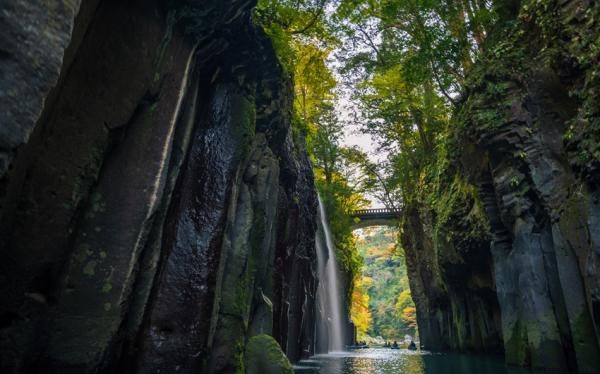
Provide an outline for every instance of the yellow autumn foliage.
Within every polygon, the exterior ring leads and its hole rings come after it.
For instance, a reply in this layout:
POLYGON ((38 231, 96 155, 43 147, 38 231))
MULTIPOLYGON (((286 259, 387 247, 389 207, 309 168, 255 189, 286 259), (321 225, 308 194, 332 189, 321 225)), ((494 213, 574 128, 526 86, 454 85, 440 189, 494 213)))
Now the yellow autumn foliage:
POLYGON ((417 324, 416 315, 416 308, 412 306, 411 306, 404 308, 402 312, 402 319, 406 324, 408 326, 414 328, 416 328, 417 324))
POLYGON ((369 307, 369 296, 367 292, 368 286, 372 283, 372 279, 368 277, 356 277, 354 281, 354 286, 352 296, 351 314, 353 322, 357 329, 358 335, 361 336, 365 336, 370 325, 372 317, 369 307))

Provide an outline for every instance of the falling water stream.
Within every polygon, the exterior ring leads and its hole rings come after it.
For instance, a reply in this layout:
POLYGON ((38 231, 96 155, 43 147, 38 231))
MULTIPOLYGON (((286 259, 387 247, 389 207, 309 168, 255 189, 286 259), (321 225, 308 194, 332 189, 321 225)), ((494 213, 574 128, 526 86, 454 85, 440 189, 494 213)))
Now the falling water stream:
POLYGON ((342 300, 340 295, 342 291, 340 288, 339 275, 335 252, 335 247, 332 238, 331 232, 327 221, 325 209, 320 197, 318 198, 320 223, 316 240, 318 265, 321 285, 320 292, 324 302, 322 304, 326 307, 325 314, 327 316, 328 336, 328 351, 333 352, 343 351, 344 347, 343 329, 342 300))

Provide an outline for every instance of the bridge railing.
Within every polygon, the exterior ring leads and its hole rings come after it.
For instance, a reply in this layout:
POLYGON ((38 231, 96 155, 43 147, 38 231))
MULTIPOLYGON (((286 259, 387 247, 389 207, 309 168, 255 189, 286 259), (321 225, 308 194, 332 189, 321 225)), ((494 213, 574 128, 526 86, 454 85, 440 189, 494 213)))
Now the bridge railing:
POLYGON ((374 209, 366 209, 356 210, 352 212, 352 216, 366 215, 377 214, 389 214, 400 215, 401 211, 400 210, 384 208, 378 208, 374 209))

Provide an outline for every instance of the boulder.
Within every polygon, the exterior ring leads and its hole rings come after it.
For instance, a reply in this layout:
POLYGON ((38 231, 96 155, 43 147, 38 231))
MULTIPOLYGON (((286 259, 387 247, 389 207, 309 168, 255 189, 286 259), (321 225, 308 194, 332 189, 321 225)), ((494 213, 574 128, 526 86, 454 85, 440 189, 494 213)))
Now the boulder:
POLYGON ((245 357, 245 369, 246 374, 294 374, 293 367, 274 338, 265 334, 252 337, 248 342, 246 346, 245 357))

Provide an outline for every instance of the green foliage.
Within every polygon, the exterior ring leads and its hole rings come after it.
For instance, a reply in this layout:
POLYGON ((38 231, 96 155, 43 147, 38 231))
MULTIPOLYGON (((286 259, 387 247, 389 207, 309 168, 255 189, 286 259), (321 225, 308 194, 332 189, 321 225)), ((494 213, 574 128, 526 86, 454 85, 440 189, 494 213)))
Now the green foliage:
POLYGON ((397 230, 380 226, 362 230, 361 238, 357 242, 358 252, 365 259, 359 284, 367 294, 368 311, 365 311, 360 302, 364 300, 356 299, 357 304, 352 304, 352 315, 353 321, 361 321, 366 320, 370 322, 367 330, 359 331, 360 335, 359 339, 364 339, 368 335, 372 337, 382 336, 386 340, 399 340, 406 334, 415 335, 416 329, 416 317, 414 313, 414 305, 410 293, 405 262, 396 247, 397 230), (368 313, 367 318, 363 315, 368 313))
POLYGON ((294 72, 299 59, 303 57, 303 53, 299 53, 298 48, 307 45, 318 43, 322 46, 326 44, 334 44, 336 40, 329 30, 325 15, 325 8, 329 0, 259 0, 254 10, 254 21, 262 27, 273 42, 281 63, 290 72, 294 72))
MULTIPOLYGON (((600 98, 597 88, 600 83, 600 21, 600 9, 596 6, 578 8, 565 8, 564 4, 554 0, 528 0, 520 2, 518 13, 498 24, 489 38, 488 49, 481 57, 477 66, 470 74, 466 83, 469 93, 467 100, 460 108, 455 122, 462 125, 461 135, 476 138, 483 136, 491 137, 495 132, 502 131, 510 121, 511 108, 526 105, 526 90, 522 87, 526 81, 541 70, 569 72, 575 74, 564 81, 574 82, 572 87, 566 86, 572 99, 579 102, 579 112, 567 123, 563 138, 572 167, 587 181, 596 184, 600 182, 598 171, 600 167, 600 146, 597 140, 600 135, 600 110, 597 104, 600 98)), ((515 176, 511 181, 512 188, 519 189, 519 182, 515 176)), ((524 161, 527 155, 519 155, 524 161)))
POLYGON ((302 134, 306 139, 310 156, 315 166, 315 179, 318 190, 324 203, 337 250, 337 257, 341 268, 353 279, 361 265, 361 259, 357 254, 351 228, 353 223, 350 212, 365 205, 366 201, 355 184, 351 182, 350 174, 358 156, 356 151, 345 149, 339 143, 343 129, 335 110, 337 81, 326 63, 337 40, 326 15, 326 7, 333 2, 329 0, 260 0, 254 12, 255 22, 261 25, 273 42, 280 61, 284 67, 293 77, 295 95, 293 121, 293 129, 296 134, 302 134))
POLYGON ((396 314, 401 316, 401 320, 405 327, 409 331, 416 332, 417 327, 416 312, 416 308, 414 303, 409 289, 404 289, 400 294, 397 301, 395 306, 396 314))
POLYGON ((367 334, 372 322, 372 314, 370 308, 370 297, 368 291, 372 283, 372 278, 361 276, 356 276, 354 279, 353 289, 351 303, 351 318, 357 330, 357 340, 366 340, 367 334))
MULTIPOLYGON (((444 250, 451 244, 458 251, 466 251, 489 239, 487 221, 474 187, 461 175, 459 139, 453 137, 457 125, 461 126, 465 119, 456 108, 468 77, 484 87, 482 101, 494 97, 493 106, 478 111, 468 120, 500 128, 505 121, 505 110, 511 106, 511 101, 501 101, 514 87, 505 80, 489 79, 488 72, 498 75, 514 74, 501 67, 492 66, 491 70, 481 71, 475 61, 481 59, 485 51, 486 40, 498 18, 490 2, 477 2, 422 0, 357 0, 342 3, 335 14, 344 24, 338 30, 342 34, 341 73, 352 91, 352 100, 357 104, 355 116, 361 123, 363 132, 371 135, 377 142, 380 149, 388 154, 388 158, 377 165, 366 165, 364 172, 370 175, 372 193, 391 207, 414 206, 428 211, 427 216, 431 217, 431 237, 440 253, 433 260, 434 272, 441 272, 437 263, 445 258, 444 250)), ((368 293, 372 319, 370 334, 399 334, 399 326, 415 329, 416 311, 407 287, 389 284, 383 293, 375 284, 386 277, 379 274, 373 280, 371 290, 380 290, 368 293)), ((496 45, 491 54, 503 55, 512 52, 508 57, 518 65, 524 54, 510 45, 496 45)), ((395 264, 394 269, 400 269, 402 265, 395 264)))
POLYGON ((335 11, 335 19, 340 25, 337 29, 343 42, 340 55, 343 65, 341 72, 352 87, 354 100, 357 104, 357 117, 363 122, 363 132, 373 135, 380 148, 390 154, 390 158, 368 171, 379 181, 372 186, 380 191, 379 197, 388 205, 395 206, 426 200, 439 170, 440 150, 447 135, 453 106, 468 74, 472 69, 473 63, 483 49, 486 36, 497 18, 489 2, 478 2, 427 0, 356 0, 341 2, 335 11))
POLYGON ((597 140, 600 136, 600 109, 598 105, 600 98, 600 93, 597 88, 600 84, 600 24, 600 11, 599 6, 591 7, 580 17, 569 17, 563 25, 566 31, 560 34, 563 38, 556 37, 553 41, 555 46, 548 48, 560 51, 563 55, 555 60, 560 61, 570 57, 575 57, 577 61, 577 67, 585 72, 583 86, 573 90, 570 95, 582 101, 580 112, 576 119, 568 123, 568 130, 565 135, 565 144, 569 152, 571 163, 574 167, 585 179, 594 184, 599 185, 600 181, 598 170, 600 170, 600 144, 597 140))

